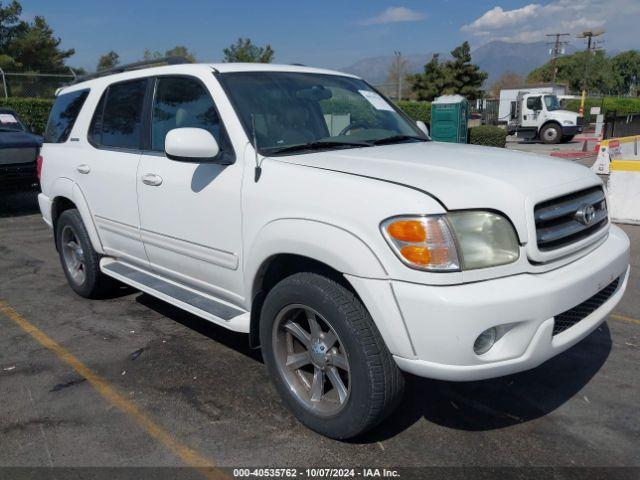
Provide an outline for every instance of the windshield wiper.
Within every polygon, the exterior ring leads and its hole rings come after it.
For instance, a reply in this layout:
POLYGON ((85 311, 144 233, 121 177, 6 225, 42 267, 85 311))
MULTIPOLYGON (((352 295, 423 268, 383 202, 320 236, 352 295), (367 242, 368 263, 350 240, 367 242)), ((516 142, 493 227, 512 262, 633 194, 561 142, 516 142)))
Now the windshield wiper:
POLYGON ((337 141, 314 141, 309 143, 287 146, 269 152, 270 155, 293 152, 305 151, 309 150, 310 151, 334 148, 339 147, 368 147, 372 145, 370 142, 359 142, 351 141, 347 142, 337 141))
POLYGON ((425 138, 415 135, 410 135, 398 134, 400 135, 395 135, 375 140, 368 142, 372 145, 381 145, 395 143, 404 141, 409 140, 415 140, 424 142, 429 140, 425 138))

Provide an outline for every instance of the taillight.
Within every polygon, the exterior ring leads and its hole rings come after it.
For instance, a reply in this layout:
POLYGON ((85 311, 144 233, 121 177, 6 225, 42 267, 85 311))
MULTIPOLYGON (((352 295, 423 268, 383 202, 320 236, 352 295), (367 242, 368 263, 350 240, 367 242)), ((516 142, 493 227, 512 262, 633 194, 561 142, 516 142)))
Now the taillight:
POLYGON ((37 157, 36 164, 36 171, 38 180, 40 180, 41 176, 43 163, 43 159, 42 155, 38 155, 37 157))

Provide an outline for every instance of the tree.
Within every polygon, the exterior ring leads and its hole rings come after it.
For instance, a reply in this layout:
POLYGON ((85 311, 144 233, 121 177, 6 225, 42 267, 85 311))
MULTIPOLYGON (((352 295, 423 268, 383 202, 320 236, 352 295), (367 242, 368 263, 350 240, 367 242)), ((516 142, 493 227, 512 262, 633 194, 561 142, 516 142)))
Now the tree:
POLYGON ((423 73, 408 76, 408 80, 411 85, 411 90, 415 93, 418 100, 424 100, 431 101, 441 94, 444 84, 444 77, 442 71, 442 66, 439 62, 439 54, 433 54, 432 58, 424 67, 423 73))
POLYGON ((463 96, 469 100, 479 98, 483 95, 482 86, 483 82, 487 79, 488 74, 480 70, 480 67, 471 63, 470 45, 466 40, 463 44, 455 48, 451 53, 453 60, 445 62, 443 72, 445 76, 443 94, 458 94, 463 96))
POLYGON ((147 61, 154 60, 166 57, 178 56, 186 58, 189 61, 195 63, 196 59, 195 55, 191 52, 189 52, 188 47, 179 45, 172 48, 173 49, 166 50, 164 54, 159 51, 152 51, 149 49, 145 49, 143 56, 143 59, 147 61))
POLYGON ((114 51, 110 51, 100 56, 98 62, 96 70, 97 72, 110 69, 116 66, 119 62, 119 55, 114 51))
POLYGON ((8 46, 15 38, 24 27, 24 23, 20 21, 20 16, 22 12, 22 6, 15 0, 5 7, 4 8, 1 0, 0 3, 0 55, 9 56, 5 53, 8 46))
POLYGON ((397 97, 399 91, 398 84, 399 80, 401 83, 402 97, 406 96, 405 90, 406 90, 405 86, 407 83, 406 77, 407 77, 406 73, 408 66, 408 61, 401 57, 399 60, 394 58, 389 70, 385 84, 384 93, 389 96, 397 97))
POLYGON ((0 68, 18 71, 28 71, 53 73, 66 71, 65 60, 75 53, 73 49, 65 50, 60 49, 61 40, 53 35, 53 31, 42 16, 37 16, 30 22, 19 19, 23 9, 18 1, 14 0, 5 7, 0 0, 0 68))
POLYGON ((425 65, 423 73, 410 76, 412 89, 420 100, 432 100, 436 97, 445 94, 459 94, 470 100, 481 97, 483 92, 481 87, 488 75, 476 65, 471 63, 470 45, 466 41, 451 52, 453 59, 440 64, 437 53, 433 56, 431 61, 425 65))
MULTIPOLYGON (((605 94, 614 93, 616 86, 616 80, 611 61, 606 56, 603 50, 589 53, 583 51, 557 58, 557 70, 556 82, 567 84, 570 90, 576 92, 581 91, 585 77, 585 59, 588 54, 587 90, 605 94)), ((527 77, 527 82, 549 82, 553 80, 552 69, 552 62, 550 61, 530 72, 527 77)))
POLYGON ((525 79, 520 75, 512 71, 507 71, 500 76, 497 80, 493 82, 489 90, 491 95, 496 98, 499 97, 501 89, 513 88, 523 84, 525 79))
POLYGON ((59 48, 62 39, 53 36, 53 31, 42 16, 36 16, 32 22, 23 22, 19 32, 6 49, 6 54, 14 60, 18 68, 25 71, 46 72, 53 73, 67 71, 65 60, 75 53, 74 49, 63 50, 59 48))
POLYGON ((266 45, 265 47, 254 46, 249 38, 239 38, 236 43, 223 50, 225 62, 239 62, 262 63, 271 63, 274 58, 274 51, 270 45, 266 45))
POLYGON ((639 95, 638 85, 640 84, 640 52, 636 50, 631 50, 621 53, 611 58, 612 68, 615 80, 615 85, 616 93, 620 95, 639 95))

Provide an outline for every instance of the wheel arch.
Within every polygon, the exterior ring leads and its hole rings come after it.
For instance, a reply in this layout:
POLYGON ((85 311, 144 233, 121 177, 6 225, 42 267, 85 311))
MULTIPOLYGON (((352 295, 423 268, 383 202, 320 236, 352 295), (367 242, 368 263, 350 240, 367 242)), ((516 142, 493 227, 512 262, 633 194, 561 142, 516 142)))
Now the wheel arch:
MULTIPOLYGON (((66 210, 74 208, 78 210, 87 231, 93 247, 97 253, 104 254, 101 242, 90 211, 87 200, 77 184, 69 179, 61 178, 54 183, 52 190, 51 213, 51 219, 55 237, 55 230, 57 221, 62 213, 66 210)), ((56 248, 58 247, 56 239, 56 248)))
POLYGON ((245 278, 248 289, 247 296, 251 303, 250 338, 251 346, 259 345, 258 332, 259 319, 264 300, 270 289, 283 279, 293 274, 303 272, 315 272, 326 276, 339 283, 359 297, 355 289, 345 277, 345 273, 383 279, 388 274, 380 261, 368 245, 354 234, 333 225, 305 219, 282 219, 268 224, 255 236, 258 240, 250 250, 249 259, 245 264, 245 278), (338 254, 338 249, 348 253, 338 254))
POLYGON ((558 120, 552 119, 550 119, 546 121, 539 127, 538 132, 538 134, 547 126, 551 124, 555 124, 560 130, 560 135, 562 135, 562 126, 558 120))

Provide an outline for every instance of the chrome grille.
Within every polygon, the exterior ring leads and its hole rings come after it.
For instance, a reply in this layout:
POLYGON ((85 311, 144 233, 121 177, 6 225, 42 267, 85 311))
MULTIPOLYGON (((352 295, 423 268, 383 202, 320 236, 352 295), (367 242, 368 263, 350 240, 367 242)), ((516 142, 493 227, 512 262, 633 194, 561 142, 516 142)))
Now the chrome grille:
POLYGON ((605 303, 613 294, 616 290, 620 281, 619 277, 597 293, 582 303, 554 317, 554 325, 552 335, 556 335, 566 330, 585 318, 605 303))
POLYGON ((601 187, 594 187, 573 193, 540 203, 535 207, 534 212, 538 250, 543 251, 548 251, 560 248, 571 244, 588 237, 605 226, 608 221, 607 207, 604 192, 601 187))

